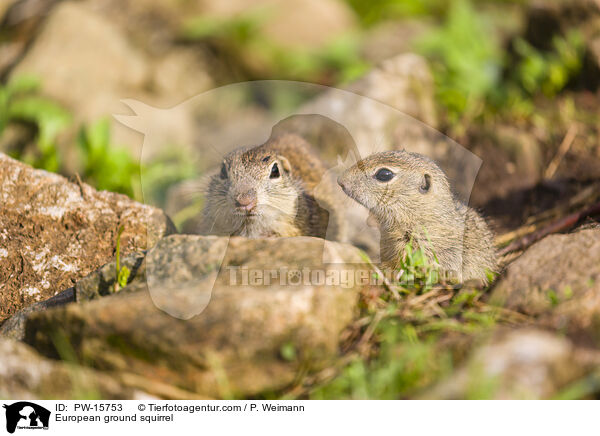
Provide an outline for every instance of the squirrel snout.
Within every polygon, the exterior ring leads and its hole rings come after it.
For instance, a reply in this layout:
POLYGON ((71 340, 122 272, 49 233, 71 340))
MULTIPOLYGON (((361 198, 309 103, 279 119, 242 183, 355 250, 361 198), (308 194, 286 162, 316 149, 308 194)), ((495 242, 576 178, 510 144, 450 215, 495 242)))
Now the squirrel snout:
POLYGON ((338 184, 347 195, 348 193, 348 189, 347 182, 343 176, 345 176, 342 174, 337 178, 337 182, 338 184))
POLYGON ((257 204, 257 196, 255 190, 251 190, 241 194, 238 194, 235 198, 235 203, 236 207, 244 210, 249 211, 255 208, 257 204))

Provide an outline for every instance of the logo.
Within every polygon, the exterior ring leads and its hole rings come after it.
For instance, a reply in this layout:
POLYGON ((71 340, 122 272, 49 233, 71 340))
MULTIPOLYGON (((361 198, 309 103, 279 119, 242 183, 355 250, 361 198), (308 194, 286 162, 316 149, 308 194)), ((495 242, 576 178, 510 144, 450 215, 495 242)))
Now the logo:
POLYGON ((43 407, 31 402, 21 401, 23 402, 17 402, 10 405, 2 405, 6 410, 6 428, 9 433, 14 433, 16 429, 48 429, 51 412, 43 407))

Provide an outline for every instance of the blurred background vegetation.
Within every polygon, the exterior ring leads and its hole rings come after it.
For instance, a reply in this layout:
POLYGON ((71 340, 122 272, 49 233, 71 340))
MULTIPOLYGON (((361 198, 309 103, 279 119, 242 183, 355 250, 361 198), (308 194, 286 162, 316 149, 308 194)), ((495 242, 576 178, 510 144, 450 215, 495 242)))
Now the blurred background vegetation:
MULTIPOLYGON (((126 112, 120 100, 129 97, 159 107, 170 107, 215 87, 242 81, 269 79, 305 81, 335 87, 349 87, 387 60, 406 52, 422 56, 434 80, 434 101, 432 125, 481 157, 485 161, 471 200, 501 223, 502 212, 515 223, 516 209, 511 201, 503 201, 501 212, 494 207, 497 196, 521 201, 519 210, 532 214, 540 201, 531 192, 549 192, 549 197, 568 196, 570 188, 556 180, 600 180, 600 6, 589 0, 326 0, 238 0, 227 2, 208 0, 0 0, 0 151, 35 167, 82 179, 97 188, 119 192, 141 201, 161 203, 168 185, 198 175, 194 163, 172 151, 141 159, 142 136, 117 123, 111 114, 126 112), (546 167, 567 144, 560 169, 548 174, 546 167), (139 174, 144 173, 144 187, 161 199, 143 198, 139 174), (565 143, 566 131, 577 131, 576 139, 565 143)), ((307 394, 315 398, 396 398, 409 396, 434 378, 451 372, 452 357, 442 343, 456 338, 451 333, 459 330, 484 331, 494 325, 500 315, 476 309, 482 291, 455 294, 446 310, 444 321, 423 322, 422 313, 412 320, 384 319, 374 332, 380 339, 371 359, 357 358, 344 367, 341 376, 307 394)), ((306 97, 281 94, 273 104, 286 109, 306 97)), ((487 398, 492 383, 479 383, 472 397, 487 398)), ((294 348, 282 350, 282 355, 293 359, 294 348)), ((182 142, 177 135, 164 141, 182 142)))
MULTIPOLYGON (((167 77, 163 90, 154 81, 135 84, 137 94, 162 104, 173 104, 211 87, 244 80, 281 79, 305 81, 334 86, 343 86, 361 77, 385 58, 406 51, 418 53, 428 60, 435 82, 435 98, 440 121, 438 129, 465 143, 473 125, 484 125, 500 121, 522 125, 534 120, 541 101, 552 99, 570 87, 580 86, 594 92, 596 84, 582 76, 585 66, 589 71, 589 44, 579 23, 549 23, 543 34, 532 34, 532 2, 524 0, 375 0, 331 0, 326 7, 298 1, 289 3, 283 13, 288 14, 283 24, 298 22, 305 32, 272 26, 274 12, 270 1, 242 3, 221 14, 219 6, 200 8, 190 7, 191 1, 145 1, 137 5, 126 1, 125 13, 134 24, 128 29, 122 29, 124 21, 118 22, 127 44, 142 48, 148 58, 166 58, 165 63, 173 68, 171 53, 194 58, 180 67, 187 79, 177 84, 178 76, 167 77), (302 37, 307 30, 317 34, 316 38, 302 37), (163 25, 160 29, 148 30, 152 23, 163 25), (335 29, 318 28, 328 24, 335 29), (324 13, 325 19, 312 15, 324 13)), ((0 49, 0 150, 33 166, 71 176, 76 173, 97 188, 121 192, 141 200, 139 181, 140 161, 135 145, 121 144, 112 134, 110 105, 105 105, 85 116, 79 116, 77 102, 87 97, 63 98, 52 82, 46 83, 38 67, 36 47, 52 25, 44 22, 59 14, 60 1, 50 1, 41 6, 35 2, 10 0, 1 7, 0 49)), ((112 2, 88 0, 74 3, 87 7, 86 13, 111 18, 115 12, 107 12, 112 2)), ((157 160, 148 171, 159 185, 168 164, 157 160)), ((127 96, 132 87, 114 87, 109 90, 116 96, 127 96)), ((79 63, 87 59, 83 57, 62 68, 85 71, 79 63)), ((100 83, 98 89, 82 89, 93 101, 95 93, 105 92, 100 83)), ((187 177, 172 168, 170 180, 187 177)), ((105 68, 132 68, 116 64, 105 68)), ((117 70, 113 82, 121 81, 117 70)))

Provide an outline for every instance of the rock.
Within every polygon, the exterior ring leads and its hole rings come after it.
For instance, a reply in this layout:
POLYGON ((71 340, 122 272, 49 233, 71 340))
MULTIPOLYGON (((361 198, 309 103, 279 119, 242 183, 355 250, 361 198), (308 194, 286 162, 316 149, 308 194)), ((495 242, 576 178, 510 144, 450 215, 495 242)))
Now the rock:
MULTIPOLYGON (((87 301, 114 293, 117 274, 116 269, 116 261, 113 260, 77 282, 75 286, 64 291, 46 300, 35 303, 19 311, 5 321, 0 327, 0 335, 21 341, 24 337, 26 320, 30 314, 70 303, 87 301)), ((138 279, 143 279, 145 273, 142 263, 146 253, 133 253, 120 259, 120 267, 127 267, 130 272, 128 282, 138 279)))
POLYGON ((9 0, 2 2, 0 5, 0 22, 4 19, 6 12, 19 0, 9 0))
POLYGON ((122 253, 126 254, 151 247, 158 238, 174 231, 169 219, 161 210, 132 201, 124 195, 96 191, 88 185, 72 183, 62 176, 34 169, 4 155, 0 154, 0 252, 0 323, 20 309, 39 301, 45 300, 70 287, 78 280, 112 259, 115 253, 118 226, 124 226, 121 242, 122 253))
POLYGON ((411 116, 433 127, 437 124, 433 92, 433 79, 425 59, 415 54, 406 53, 387 60, 362 78, 348 86, 345 92, 335 89, 331 89, 302 107, 300 112, 304 114, 317 114, 328 117, 344 126, 351 134, 362 156, 370 154, 375 148, 384 149, 402 148, 406 144, 398 143, 394 133, 413 124, 419 124, 411 116))
POLYGON ((111 377, 90 369, 81 367, 77 365, 54 361, 43 357, 23 343, 0 337, 0 398, 43 399, 51 398, 58 399, 132 399, 139 395, 135 390, 122 385, 111 377))
POLYGON ((207 70, 207 61, 200 50, 196 48, 179 48, 172 49, 163 56, 157 58, 153 65, 152 73, 154 89, 161 98, 162 105, 173 105, 178 104, 185 100, 214 87, 214 82, 207 70))
POLYGON ((352 274, 361 266, 359 251, 352 247, 308 237, 263 239, 227 238, 178 235, 164 238, 148 254, 145 260, 145 272, 117 294, 78 305, 72 305, 30 315, 26 328, 26 341, 47 355, 57 355, 49 332, 60 331, 70 343, 79 359, 103 370, 128 371, 156 382, 183 387, 189 391, 213 397, 250 396, 283 388, 292 382, 300 369, 309 370, 320 368, 336 356, 340 332, 354 317, 360 285, 352 281, 334 285, 320 284, 318 277, 312 282, 303 280, 302 272, 319 270, 325 275, 341 274, 340 269, 352 274), (282 284, 279 276, 264 284, 253 281, 253 273, 281 272, 280 277, 291 277, 282 284), (323 255, 339 264, 322 264, 323 255), (248 271, 247 282, 243 282, 243 271, 248 271))
POLYGON ((565 331, 577 342, 591 343, 597 347, 600 343, 600 336, 597 329, 600 324, 600 265, 597 261, 600 257, 600 228, 590 228, 567 234, 550 235, 530 247, 516 260, 508 266, 505 274, 493 291, 491 302, 526 314, 536 318, 538 325, 565 331))
POLYGON ((258 4, 252 0, 239 0, 224 2, 216 0, 207 0, 202 3, 202 15, 209 17, 224 18, 232 18, 244 14, 255 13, 263 20, 259 20, 259 32, 270 40, 284 47, 293 48, 318 48, 354 29, 356 22, 353 13, 344 2, 336 0, 270 0, 262 1, 258 4))
POLYGON ((178 35, 185 20, 198 14, 201 6, 201 2, 181 2, 177 0, 83 0, 85 7, 96 15, 118 27, 132 44, 140 48, 153 57, 161 56, 172 47, 173 41, 178 35))
POLYGON ((465 365, 452 374, 449 379, 441 382, 423 394, 420 398, 433 399, 549 399, 570 383, 575 381, 594 367, 600 358, 598 354, 575 348, 568 339, 542 330, 524 328, 516 330, 497 332, 494 338, 475 349, 465 365))
POLYGON ((70 107, 77 108, 84 119, 93 119, 111 112, 106 108, 99 111, 90 104, 90 100, 98 100, 99 96, 141 87, 147 79, 147 66, 142 54, 129 45, 120 30, 87 9, 84 5, 73 2, 61 2, 52 9, 51 13, 32 46, 11 75, 26 73, 43 78, 43 87, 44 93, 70 107))
POLYGON ((379 23, 378 25, 366 31, 362 45, 361 53, 369 62, 378 63, 394 57, 400 54, 410 52, 414 50, 416 42, 433 29, 435 25, 431 20, 426 17, 420 16, 421 17, 379 23))
POLYGON ((2 34, 2 44, 0 44, 0 73, 4 78, 8 74, 9 70, 23 55, 34 36, 38 27, 47 13, 54 5, 57 0, 37 1, 39 0, 3 0, 0 4, 0 31, 2 34))
MULTIPOLYGON (((415 54, 406 53, 387 60, 364 77, 349 85, 346 90, 329 89, 300 108, 298 113, 303 115, 314 114, 329 118, 344 127, 349 133, 361 157, 365 157, 375 152, 387 150, 403 149, 424 154, 435 160, 446 173, 453 187, 463 201, 467 202, 481 162, 479 158, 435 129, 437 122, 434 99, 434 88, 433 79, 425 59, 415 54)), ((346 159, 349 150, 339 150, 339 147, 327 147, 320 152, 329 159, 336 156, 346 159)), ((334 146, 340 141, 333 141, 334 146)))
POLYGON ((21 340, 24 338, 25 324, 28 316, 32 313, 42 311, 54 307, 70 303, 75 301, 75 292, 74 288, 70 288, 46 300, 35 303, 19 311, 5 321, 0 327, 0 336, 17 340, 21 340))
POLYGON ((420 56, 412 53, 404 53, 382 62, 380 66, 349 86, 347 90, 371 98, 391 106, 433 127, 437 124, 434 99, 434 86, 433 79, 426 60, 420 56))
POLYGON ((335 0, 263 0, 259 2, 248 0, 237 0, 224 2, 213 0, 190 2, 151 0, 85 0, 91 9, 115 22, 130 35, 135 42, 154 52, 161 51, 170 43, 179 36, 182 28, 193 18, 202 17, 218 20, 234 19, 241 16, 256 17, 257 31, 261 36, 286 48, 320 48, 325 44, 355 29, 356 20, 352 10, 343 1, 335 0))
MULTIPOLYGON (((75 119, 74 128, 78 128, 79 123, 90 123, 123 109, 119 101, 124 97, 143 96, 142 88, 150 81, 150 73, 146 58, 142 52, 131 45, 120 29, 79 2, 59 2, 50 12, 39 33, 24 56, 11 72, 11 77, 23 74, 34 75, 42 80, 42 92, 47 96, 57 101, 73 112, 75 119)), ((112 135, 113 143, 135 146, 139 143, 139 137, 133 132, 114 122, 112 135)), ((78 168, 69 168, 76 172, 78 168)))
MULTIPOLYGON (((116 260, 113 260, 77 282, 74 287, 74 296, 76 301, 81 302, 95 299, 109 295, 115 291, 115 286, 117 274, 116 265, 116 260)), ((133 253, 120 259, 120 268, 126 267, 130 272, 128 279, 128 284, 135 280, 145 280, 145 269, 143 263, 145 257, 145 253, 133 253)))

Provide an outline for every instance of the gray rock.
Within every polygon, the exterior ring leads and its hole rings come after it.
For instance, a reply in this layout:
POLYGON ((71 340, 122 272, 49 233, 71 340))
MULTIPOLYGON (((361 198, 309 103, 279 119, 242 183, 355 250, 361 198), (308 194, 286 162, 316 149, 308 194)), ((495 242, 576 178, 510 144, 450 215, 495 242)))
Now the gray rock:
MULTIPOLYGON (((142 54, 134 49, 127 41, 120 30, 81 3, 71 2, 60 2, 52 10, 34 44, 11 74, 15 75, 23 73, 35 74, 43 78, 44 91, 50 96, 73 107, 84 108, 102 92, 110 92, 127 89, 129 87, 141 87, 147 78, 147 66, 142 54)), ((96 117, 107 112, 88 114, 96 117)))
MULTIPOLYGON (((40 78, 44 95, 52 98, 72 111, 75 119, 74 127, 83 122, 88 123, 95 122, 100 118, 123 110, 120 100, 126 97, 137 96, 142 98, 144 85, 150 81, 150 70, 144 53, 134 47, 127 39, 122 30, 81 2, 59 2, 51 9, 47 18, 39 29, 39 33, 25 53, 23 57, 11 71, 11 77, 23 74, 35 75, 40 78)), ((115 143, 134 147, 139 141, 139 136, 113 121, 112 138, 115 143)), ((65 153, 72 152, 65 144, 65 153)), ((76 136, 74 129, 69 136, 76 136)), ((68 168, 74 172, 80 168, 68 168)))
POLYGON ((117 294, 78 305, 72 305, 31 315, 27 321, 26 341, 48 355, 57 355, 49 332, 61 331, 81 360, 103 370, 128 371, 160 383, 185 387, 190 391, 214 397, 249 396, 282 388, 292 382, 300 369, 309 370, 320 368, 336 357, 340 331, 349 324, 355 313, 360 284, 351 281, 337 285, 321 284, 318 278, 294 284, 304 271, 322 271, 324 276, 336 274, 343 280, 340 270, 352 273, 362 266, 358 250, 352 247, 308 237, 266 239, 226 238, 180 235, 164 238, 148 254, 145 261, 146 280, 137 279, 117 294), (253 281, 243 282, 243 272, 248 271, 281 271, 280 276, 262 284, 253 281), (338 264, 324 264, 321 260, 324 256, 338 264), (279 277, 291 277, 282 284, 279 277))
MULTIPOLYGON (((447 175, 455 191, 464 202, 468 201, 473 184, 481 163, 479 158, 435 129, 437 125, 437 116, 435 107, 433 78, 426 60, 421 56, 411 53, 404 53, 384 61, 362 78, 350 84, 345 90, 331 89, 301 107, 298 113, 305 114, 319 114, 341 124, 349 133, 359 154, 363 158, 375 152, 404 149, 422 154, 434 159, 447 175)), ((338 156, 344 160, 350 150, 343 148, 348 141, 332 141, 333 150, 326 147, 320 151, 330 161, 338 156)))
POLYGON ((348 93, 333 89, 305 105, 301 109, 301 113, 324 115, 340 123, 350 132, 362 156, 370 154, 376 149, 380 150, 408 146, 412 144, 398 144, 395 132, 413 124, 419 125, 413 117, 433 127, 437 124, 433 91, 433 78, 425 59, 413 53, 405 53, 385 61, 362 78, 350 84, 346 89, 348 93))
MULTIPOLYGON (((99 298, 116 292, 120 289, 115 288, 117 273, 116 260, 111 261, 77 282, 74 287, 74 294, 76 302, 83 302, 99 298)), ((139 252, 121 258, 120 263, 120 268, 127 268, 130 272, 128 279, 128 284, 135 280, 140 281, 145 280, 145 272, 143 264, 145 253, 139 252)))
POLYGON ((58 362, 45 358, 23 343, 0 337, 0 398, 43 399, 51 398, 56 399, 132 399, 137 395, 134 389, 124 386, 111 377, 88 368, 84 368, 72 363, 58 362))
POLYGON ((28 316, 32 313, 42 311, 54 307, 59 306, 73 302, 75 302, 75 293, 74 288, 70 288, 46 300, 35 303, 19 311, 5 321, 0 327, 0 336, 17 340, 23 340, 25 329, 25 323, 28 316))
POLYGON ((557 394, 563 387, 576 380, 594 368, 598 363, 600 355, 577 348, 567 339, 556 334, 531 328, 523 328, 514 330, 497 332, 491 340, 476 348, 463 366, 453 373, 448 379, 441 382, 423 394, 420 398, 435 399, 547 399, 557 394))
MULTIPOLYGON (((54 307, 61 306, 70 303, 87 301, 111 294, 118 290, 115 286, 117 274, 116 269, 116 261, 113 260, 77 282, 75 286, 64 291, 46 300, 35 303, 19 311, 5 321, 0 327, 0 336, 20 340, 24 339, 26 319, 31 313, 38 312, 54 307)), ((145 272, 142 263, 146 253, 134 253, 122 258, 119 266, 129 268, 130 273, 128 281, 143 280, 145 272)))
POLYGON ((263 20, 259 22, 259 32, 279 45, 288 48, 318 48, 349 31, 353 30, 356 20, 354 14, 344 2, 337 0, 264 0, 257 6, 257 2, 250 0, 240 0, 225 2, 214 0, 201 1, 201 15, 217 18, 231 18, 244 14, 262 14, 263 20))
POLYGON ((600 319, 600 250, 600 228, 589 228, 569 234, 550 235, 533 245, 521 256, 507 267, 506 273, 494 289, 491 299, 493 303, 536 317, 538 324, 556 329, 565 330, 579 341, 590 341, 597 346, 600 342, 597 326, 600 319))
POLYGON ((25 307, 47 299, 72 286, 78 280, 112 259, 115 253, 117 229, 121 225, 125 226, 121 239, 121 250, 124 255, 151 247, 159 237, 172 232, 173 228, 167 216, 158 209, 135 202, 123 195, 103 191, 99 192, 85 184, 72 183, 62 176, 31 168, 4 155, 0 154, 0 252, 0 322, 25 307))

